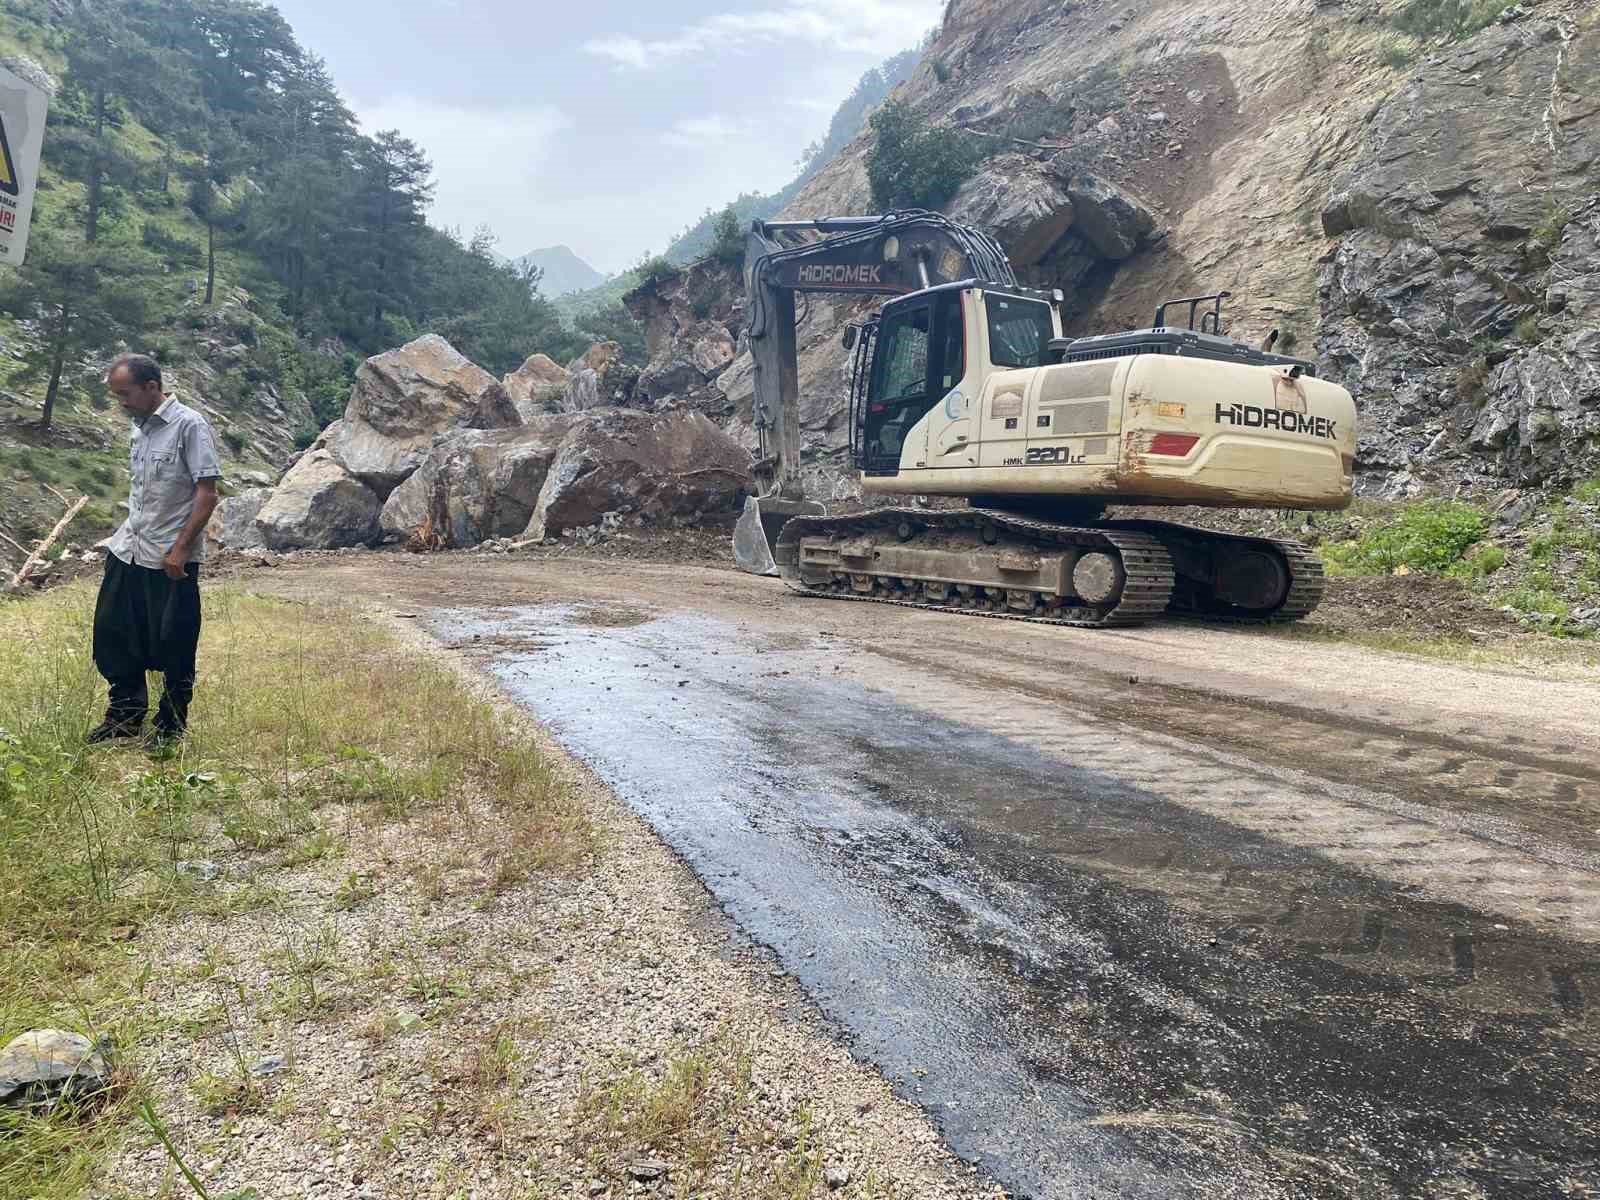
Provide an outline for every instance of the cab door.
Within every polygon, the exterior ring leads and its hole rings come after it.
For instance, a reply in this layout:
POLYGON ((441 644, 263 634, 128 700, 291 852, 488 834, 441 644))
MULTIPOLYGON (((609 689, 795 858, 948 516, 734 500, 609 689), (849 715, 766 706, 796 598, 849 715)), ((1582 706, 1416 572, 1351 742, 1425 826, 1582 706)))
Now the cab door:
POLYGON ((931 405, 931 344, 932 304, 925 300, 896 305, 882 317, 874 352, 861 451, 861 465, 866 474, 893 474, 903 468, 923 467, 926 456, 926 426, 921 422, 931 405))
POLYGON ((972 332, 968 326, 965 293, 952 291, 938 294, 934 304, 931 394, 935 399, 928 415, 927 464, 929 468, 977 466, 974 418, 977 408, 970 371, 971 359, 966 350, 972 332))

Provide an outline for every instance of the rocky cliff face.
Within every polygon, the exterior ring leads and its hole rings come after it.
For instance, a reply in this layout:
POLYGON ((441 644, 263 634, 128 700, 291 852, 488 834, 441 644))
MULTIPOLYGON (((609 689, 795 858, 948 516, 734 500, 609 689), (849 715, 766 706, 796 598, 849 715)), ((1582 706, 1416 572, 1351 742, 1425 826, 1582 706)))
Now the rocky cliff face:
MULTIPOLYGON (((1250 342, 1279 327, 1291 352, 1320 357, 1325 372, 1349 385, 1361 408, 1360 488, 1382 493, 1555 481, 1594 470, 1600 405, 1599 206, 1594 164, 1600 129, 1600 9, 1578 0, 1523 3, 1461 43, 1422 43, 1396 34, 1392 5, 1368 0, 1273 0, 1209 8, 1174 0, 1138 4, 1041 0, 953 0, 936 42, 900 95, 932 120, 962 125, 997 151, 949 205, 952 214, 992 229, 1030 283, 1066 289, 1068 325, 1078 332, 1144 326, 1163 297, 1231 290, 1230 332, 1250 342)), ((699 267, 634 311, 649 323, 658 404, 691 403, 749 445, 750 366, 744 353, 719 375, 669 377, 666 366, 689 358, 691 296, 707 286, 699 267)), ((844 477, 845 364, 837 333, 863 305, 813 296, 801 322, 802 429, 820 482, 844 477)), ((862 213, 872 209, 864 165, 870 134, 849 145, 798 197, 786 216, 862 213)))
POLYGON ((1364 404, 1362 465, 1394 492, 1450 483, 1545 483, 1600 467, 1600 253, 1600 179, 1600 22, 1594 9, 1551 5, 1532 9, 1419 66, 1384 102, 1367 125, 1360 155, 1336 177, 1321 225, 1338 242, 1321 269, 1319 354, 1364 404))

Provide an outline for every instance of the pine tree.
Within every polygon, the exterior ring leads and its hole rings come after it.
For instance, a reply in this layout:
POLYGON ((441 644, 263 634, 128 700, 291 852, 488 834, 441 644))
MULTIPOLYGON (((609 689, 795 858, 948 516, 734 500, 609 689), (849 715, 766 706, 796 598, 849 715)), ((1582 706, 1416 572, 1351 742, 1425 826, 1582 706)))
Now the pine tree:
POLYGON ((233 227, 239 216, 225 189, 242 166, 245 156, 244 147, 227 121, 213 116, 208 128, 203 152, 188 172, 190 184, 187 201, 190 209, 205 225, 207 234, 206 252, 207 272, 203 304, 210 306, 214 301, 217 253, 217 235, 220 228, 233 227))
POLYGON ((362 265, 357 274, 357 289, 368 315, 365 334, 373 345, 384 339, 386 311, 406 312, 405 298, 412 291, 425 224, 424 212, 432 197, 431 163, 417 145, 393 129, 361 141, 356 152, 356 183, 353 203, 356 216, 352 247, 362 265))
POLYGON ((119 338, 134 339, 144 330, 150 314, 149 280, 158 267, 152 255, 125 243, 88 241, 69 232, 42 227, 32 231, 27 259, 19 269, 0 273, 0 309, 31 316, 40 321, 45 339, 25 354, 22 366, 11 375, 13 383, 30 383, 47 378, 40 428, 51 427, 68 365, 90 351, 99 350, 119 338))

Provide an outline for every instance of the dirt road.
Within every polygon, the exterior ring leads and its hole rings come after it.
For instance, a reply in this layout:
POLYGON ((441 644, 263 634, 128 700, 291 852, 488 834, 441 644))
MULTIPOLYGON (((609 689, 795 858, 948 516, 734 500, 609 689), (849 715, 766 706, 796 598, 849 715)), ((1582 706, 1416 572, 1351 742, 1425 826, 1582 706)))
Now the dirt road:
POLYGON ((250 577, 287 594, 355 596, 409 615, 477 660, 651 823, 741 925, 772 947, 850 1044, 929 1109, 954 1149, 1028 1196, 1600 1196, 1600 679, 1453 666, 1255 632, 1178 626, 1092 633, 793 597, 775 582, 691 566, 362 555, 250 577))

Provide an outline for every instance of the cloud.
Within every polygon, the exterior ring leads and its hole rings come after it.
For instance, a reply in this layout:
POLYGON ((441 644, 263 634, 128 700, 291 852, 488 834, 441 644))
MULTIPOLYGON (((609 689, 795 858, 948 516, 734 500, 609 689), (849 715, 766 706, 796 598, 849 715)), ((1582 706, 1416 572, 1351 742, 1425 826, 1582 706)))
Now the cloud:
MULTIPOLYGON (((433 163, 436 186, 431 222, 442 227, 459 226, 468 236, 482 223, 503 235, 524 225, 529 194, 548 181, 547 167, 556 140, 573 124, 561 110, 548 104, 497 109, 456 106, 430 99, 406 96, 383 101, 361 113, 361 124, 368 133, 394 128, 418 144, 433 163)), ((523 252, 501 245, 502 251, 514 254, 523 252)))
POLYGON ((851 53, 887 55, 903 48, 938 20, 943 0, 813 0, 762 10, 716 14, 663 37, 643 39, 629 35, 613 35, 591 39, 582 47, 590 54, 609 60, 619 68, 644 70, 687 57, 723 54, 785 42, 800 42, 851 53))
POLYGON ((701 150, 724 146, 731 140, 749 132, 749 122, 736 121, 719 113, 704 117, 678 120, 660 139, 668 145, 684 149, 701 150))

